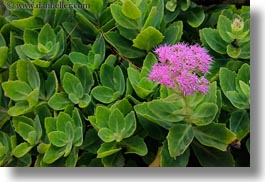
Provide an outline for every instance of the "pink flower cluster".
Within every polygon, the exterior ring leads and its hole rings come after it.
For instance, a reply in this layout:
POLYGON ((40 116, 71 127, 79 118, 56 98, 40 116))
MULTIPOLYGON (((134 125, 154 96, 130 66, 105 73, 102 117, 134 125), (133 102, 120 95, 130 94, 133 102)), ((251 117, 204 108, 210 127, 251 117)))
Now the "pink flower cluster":
POLYGON ((212 59, 212 58, 208 53, 206 49, 198 45, 188 45, 183 43, 179 43, 171 46, 165 45, 156 48, 154 52, 158 55, 159 62, 154 65, 151 72, 149 76, 149 81, 155 81, 167 87, 172 88, 178 86, 182 91, 186 95, 192 95, 197 91, 206 94, 208 90, 208 80, 203 76, 199 77, 198 74, 202 75, 208 73, 212 59))

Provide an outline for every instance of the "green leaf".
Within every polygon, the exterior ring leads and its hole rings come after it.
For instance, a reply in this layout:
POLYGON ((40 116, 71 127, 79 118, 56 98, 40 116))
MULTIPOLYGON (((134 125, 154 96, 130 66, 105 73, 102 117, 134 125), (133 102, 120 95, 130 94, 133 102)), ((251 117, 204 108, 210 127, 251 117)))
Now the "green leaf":
POLYGON ((97 152, 97 158, 101 158, 112 155, 112 154, 116 153, 122 149, 121 147, 117 146, 118 145, 114 142, 110 143, 105 143, 101 144, 101 145, 97 152))
MULTIPOLYGON (((6 147, 1 144, 3 143, 0 143, 0 159, 2 159, 7 153, 8 152, 6 147)), ((2 167, 2 163, 0 163, 0 164, 2 167)))
POLYGON ((133 47, 132 46, 130 41, 124 38, 117 32, 108 32, 107 34, 106 32, 104 37, 108 43, 110 43, 119 53, 119 54, 128 58, 136 58, 143 57, 145 56, 145 52, 140 50, 133 47))
POLYGON ((132 110, 125 118, 125 124, 126 122, 125 129, 126 127, 126 132, 124 136, 124 138, 128 138, 128 137, 132 136, 136 129, 136 119, 135 114, 132 110))
POLYGON ((17 78, 21 81, 23 81, 30 85, 32 89, 34 89, 38 87, 40 87, 40 81, 39 74, 35 66, 29 61, 27 61, 19 60, 18 62, 17 60, 16 70, 17 78))
POLYGON ((175 44, 180 41, 183 33, 183 23, 182 21, 178 21, 176 22, 175 22, 169 25, 166 29, 164 33, 164 35, 165 37, 163 42, 167 44, 171 45, 175 44))
MULTIPOLYGON (((238 80, 244 80, 245 84, 249 82, 249 68, 246 63, 243 65, 241 66, 242 70, 242 72, 240 68, 238 73, 236 76, 236 73, 231 71, 226 68, 221 68, 220 71, 220 84, 221 88, 224 93, 224 94, 236 108, 241 109, 248 109, 250 104, 249 102, 249 98, 243 93, 240 87, 240 84, 238 80), (246 64, 246 69, 243 69, 243 66, 244 68, 246 64), (227 81, 227 78, 231 78, 229 79, 227 81)), ((248 92, 246 89, 245 92, 248 92)))
POLYGON ((166 9, 172 12, 174 12, 177 6, 177 4, 176 0, 174 1, 170 0, 172 1, 168 1, 166 4, 166 9))
POLYGON ((195 28, 199 27, 203 22, 205 18, 205 14, 202 8, 198 7, 194 8, 189 11, 188 21, 189 25, 195 28))
POLYGON ((34 65, 44 68, 48 68, 51 64, 51 62, 44 60, 38 59, 34 59, 36 60, 31 61, 34 65))
POLYGON ((140 81, 140 75, 139 71, 132 67, 130 67, 127 69, 128 73, 129 80, 136 93, 139 97, 144 99, 145 98, 153 92, 144 88, 142 88, 139 86, 138 85, 140 81))
POLYGON ((192 145, 191 144, 194 153, 197 158, 202 166, 205 167, 233 167, 235 166, 235 162, 231 153, 232 152, 225 152, 218 150, 214 148, 207 147, 202 145, 197 142, 193 142, 192 145))
POLYGON ((163 34, 159 33, 161 32, 155 28, 151 26, 150 26, 145 29, 141 31, 133 41, 133 46, 140 49, 149 51, 150 50, 160 43, 161 43, 164 37, 163 34))
POLYGON ((74 128, 82 127, 82 122, 83 122, 80 115, 79 110, 76 108, 72 109, 74 110, 70 109, 72 110, 72 117, 74 121, 73 124, 74 128))
POLYGON ((239 57, 241 53, 241 49, 233 46, 234 45, 229 44, 228 46, 227 44, 227 54, 231 57, 235 59, 239 57))
POLYGON ((79 100, 79 104, 78 104, 80 108, 85 108, 90 104, 91 100, 91 96, 87 94, 83 94, 85 95, 79 100))
POLYGON ((38 44, 38 32, 34 30, 33 30, 28 29, 24 30, 23 38, 25 43, 27 44, 31 44, 36 45, 38 44))
POLYGON ((228 43, 230 43, 234 40, 226 33, 228 32, 232 32, 231 26, 232 22, 230 19, 223 15, 220 15, 218 19, 217 25, 217 29, 222 39, 228 43))
POLYGON ((117 109, 115 109, 115 110, 111 112, 110 117, 108 123, 109 129, 113 132, 115 140, 118 142, 119 142, 124 138, 126 131, 126 122, 122 113, 117 109))
POLYGON ((249 137, 246 143, 246 146, 249 153, 250 153, 250 139, 249 137))
POLYGON ((130 29, 139 29, 138 25, 136 20, 131 19, 125 16, 124 15, 122 9, 122 7, 120 5, 116 4, 112 4, 110 5, 111 13, 117 24, 118 24, 125 28, 130 29))
POLYGON ((29 107, 33 107, 34 106, 38 103, 39 97, 39 88, 34 89, 27 97, 27 100, 29 104, 29 107))
POLYGON ((40 117, 38 117, 42 115, 41 114, 37 114, 39 115, 36 115, 34 119, 35 125, 34 129, 35 127, 37 138, 36 136, 36 141, 39 141, 41 139, 43 131, 42 133, 42 127, 40 121, 40 117))
POLYGON ((66 93, 57 93, 51 97, 48 102, 48 105, 52 108, 56 110, 64 110, 70 103, 71 105, 71 101, 68 98, 66 93))
POLYGON ((63 79, 63 87, 66 93, 68 94, 72 94, 78 98, 82 98, 83 94, 83 87, 80 80, 77 77, 70 73, 65 73, 63 79))
POLYGON ((150 11, 148 16, 143 27, 143 29, 148 28, 146 27, 152 26, 158 28, 158 26, 161 22, 162 21, 158 21, 160 23, 156 23, 157 21, 158 20, 157 16, 159 13, 158 8, 153 6, 151 9, 151 11, 150 11))
POLYGON ((148 76, 151 71, 154 64, 158 62, 158 61, 156 57, 153 53, 148 53, 143 63, 143 68, 142 67, 141 73, 141 77, 148 77, 148 76), (143 69, 145 69, 149 71, 147 72, 145 72, 143 69))
POLYGON ((192 141, 194 136, 193 133, 192 126, 187 124, 177 124, 170 128, 169 132, 167 136, 168 145, 168 149, 170 154, 170 156, 174 158, 183 154, 189 146, 192 141))
POLYGON ((102 162, 104 165, 104 167, 123 167, 125 163, 125 160, 123 156, 122 152, 119 152, 112 155, 108 156, 102 158, 102 162))
POLYGON ((180 7, 182 11, 184 11, 188 10, 188 9, 191 5, 191 1, 189 0, 184 0, 180 1, 180 7))
POLYGON ((41 154, 43 154, 48 150, 51 145, 51 144, 40 143, 37 147, 37 151, 41 154))
POLYGON ((77 148, 73 148, 71 152, 66 161, 65 166, 68 167, 75 167, 78 161, 78 150, 77 148))
POLYGON ((25 100, 32 90, 30 86, 24 82, 17 80, 15 81, 10 81, 2 83, 3 91, 4 89, 5 95, 6 95, 11 98, 11 99, 16 101, 25 100))
POLYGON ((113 110, 117 109, 116 108, 120 110, 123 115, 127 117, 126 115, 128 114, 133 110, 132 106, 128 100, 129 99, 124 98, 124 99, 116 101, 111 107, 110 109, 113 110))
POLYGON ((1 57, 0 58, 0 67, 1 67, 5 66, 8 56, 8 47, 4 46, 3 46, 1 47, 0 48, 0 53, 1 57))
POLYGON ((139 104, 135 106, 134 105, 135 112, 136 110, 137 115, 139 115, 156 124, 166 129, 170 129, 173 125, 173 123, 164 121, 164 120, 159 119, 155 116, 153 112, 151 112, 147 104, 149 103, 142 103, 140 104, 139 104))
POLYGON ((24 114, 30 112, 31 110, 27 101, 21 101, 19 102, 18 102, 13 106, 9 108, 8 113, 11 116, 16 116, 24 114))
POLYGON ((248 42, 246 43, 244 43, 244 44, 240 46, 241 50, 241 54, 240 54, 239 58, 246 59, 250 59, 250 45, 252 45, 248 42))
POLYGON ((84 53, 76 52, 71 52, 69 55, 69 57, 72 63, 77 63, 87 65, 88 63, 88 59, 87 55, 82 54, 84 53))
POLYGON ((111 129, 107 128, 101 128, 98 133, 98 137, 99 136, 102 141, 103 139, 103 141, 108 143, 114 141, 115 139, 115 135, 113 131, 111 129))
MULTIPOLYGON (((19 124, 23 123, 29 126, 30 127, 32 127, 32 129, 27 130, 30 131, 34 131, 35 120, 34 122, 32 119, 25 116, 19 116, 17 117, 13 117, 12 123, 14 127, 16 132, 20 133, 20 130, 17 128, 19 128, 19 124)), ((22 132, 24 132, 23 130, 22 132)))
POLYGON ((250 99, 250 86, 244 82, 240 80, 239 81, 240 88, 243 93, 246 97, 250 99))
MULTIPOLYGON (((74 127, 72 123, 70 122, 72 121, 67 121, 65 125, 65 127, 64 132, 67 137, 68 141, 67 143, 70 147, 67 148, 71 148, 72 147, 72 143, 74 139, 75 135, 74 137, 74 130, 73 126, 74 127)), ((66 156, 69 154, 65 155, 66 156)), ((68 149, 70 150, 72 149, 68 149)))
POLYGON ((18 145, 13 149, 12 153, 15 157, 20 158, 27 154, 32 148, 34 146, 32 146, 28 143, 26 142, 24 142, 18 145))
POLYGON ((75 104, 78 104, 79 103, 79 99, 75 94, 71 93, 68 95, 68 97, 71 101, 72 102, 75 104))
POLYGON ((87 66, 83 65, 81 66, 79 66, 76 72, 76 76, 81 82, 84 92, 84 94, 89 94, 89 93, 91 89, 94 84, 94 80, 91 72, 87 66))
POLYGON ((200 35, 201 39, 205 40, 206 42, 209 46, 212 49, 216 52, 222 54, 226 54, 226 49, 227 43, 223 40, 221 38, 217 30, 209 28, 205 28, 200 30, 200 35))
POLYGON ((118 92, 114 92, 111 88, 103 86, 98 86, 94 88, 93 87, 91 94, 94 98, 103 103, 110 103, 114 101, 119 97, 119 93, 118 92))
POLYGON ((48 99, 58 91, 58 82, 55 71, 53 71, 49 73, 48 76, 47 80, 45 80, 45 89, 46 93, 45 96, 46 94, 46 99, 48 99))
POLYGON ((54 44, 56 43, 56 36, 53 29, 52 28, 49 24, 45 24, 42 28, 38 36, 38 43, 42 43, 40 44, 45 45, 50 41, 54 44))
POLYGON ((48 137, 51 143, 52 144, 57 147, 61 147, 65 146, 68 142, 68 139, 65 133, 61 131, 53 131, 49 133, 48 132, 48 137))
POLYGON ((216 104, 204 102, 203 103, 196 107, 193 113, 191 114, 190 119, 194 124, 200 126, 207 125, 213 121, 218 111, 218 108, 216 104))
POLYGON ((182 100, 180 100, 176 102, 167 102, 163 100, 154 100, 148 103, 148 107, 153 114, 153 115, 159 119, 169 122, 178 122, 183 120, 185 116, 181 115, 177 115, 179 114, 177 112, 182 110, 183 108, 183 104, 184 104, 182 100))
POLYGON ((125 82, 123 73, 120 67, 118 66, 117 66, 114 68, 113 77, 114 90, 118 91, 121 96, 124 93, 125 89, 125 82))
POLYGON ((233 105, 235 107, 239 109, 249 109, 250 105, 249 104, 249 99, 245 97, 246 96, 240 94, 236 91, 229 91, 225 93, 226 96, 230 101, 233 105))
POLYGON ((70 115, 64 112, 60 112, 58 116, 56 124, 57 130, 64 132, 67 134, 66 131, 66 126, 68 122, 70 123, 74 123, 74 122, 70 115))
POLYGON ((213 123, 205 126, 193 127, 193 129, 194 135, 198 141, 202 144, 206 146, 213 147, 222 151, 226 151, 229 144, 230 144, 237 139, 234 133, 233 133, 228 129, 225 126, 225 124, 213 123))
POLYGON ((83 131, 82 127, 77 127, 74 131, 74 136, 73 145, 77 147, 77 146, 81 146, 83 143, 83 131))
POLYGON ((238 71, 238 73, 236 77, 237 80, 241 80, 247 84, 249 84, 250 80, 250 66, 246 63, 244 63, 240 68, 238 71))
POLYGON ((98 136, 97 131, 93 128, 89 128, 91 129, 88 129, 85 136, 84 141, 81 147, 81 149, 88 152, 89 153, 93 154, 97 154, 97 150, 99 149, 101 143, 102 143, 99 137, 98 136), (93 140, 90 139, 93 138, 93 140))
POLYGON ((166 141, 162 143, 164 144, 163 145, 160 154, 160 166, 163 167, 186 167, 188 164, 190 155, 190 151, 188 147, 183 154, 174 158, 171 157, 168 150, 168 145, 166 141))
POLYGON ((217 86, 217 82, 215 81, 211 83, 210 82, 209 87, 208 94, 204 96, 206 97, 203 98, 203 102, 213 103, 216 104, 217 102, 217 91, 218 93, 217 86))
POLYGON ((112 89, 114 89, 114 83, 113 79, 115 78, 113 78, 114 72, 114 66, 112 65, 107 64, 103 64, 100 69, 100 81, 102 85, 108 87, 112 89))
POLYGON ((66 150, 66 146, 64 147, 56 147, 52 145, 50 147, 45 153, 43 157, 43 162, 48 163, 46 164, 51 164, 57 160, 64 155, 64 154, 66 150))
POLYGON ((46 133, 51 133, 49 132, 56 131, 57 130, 56 125, 57 118, 56 120, 56 118, 48 117, 46 118, 45 119, 44 123, 45 125, 46 133))
POLYGON ((92 12, 93 14, 97 15, 99 14, 101 9, 103 5, 103 0, 95 0, 97 1, 91 0, 85 0, 84 3, 89 5, 89 6, 88 10, 92 12))
POLYGON ((18 159, 17 160, 16 167, 30 167, 32 164, 32 159, 31 154, 27 153, 29 154, 27 154, 22 157, 18 159))
POLYGON ((34 128, 31 126, 25 123, 21 122, 22 123, 18 123, 18 127, 16 128, 16 132, 19 133, 20 136, 31 145, 35 145, 37 138, 37 134, 35 128, 34 128))
POLYGON ((230 130, 236 134, 238 140, 242 140, 250 131, 250 122, 248 113, 244 110, 237 110, 232 113, 230 119, 229 118, 230 124, 230 130))
POLYGON ((96 117, 97 127, 100 128, 107 128, 108 126, 109 117, 111 113, 111 111, 107 108, 102 106, 98 106, 96 109, 96 115, 95 113, 96 117))
POLYGON ((145 156, 147 154, 148 150, 143 138, 142 138, 138 136, 134 136, 132 137, 131 137, 127 139, 122 141, 122 143, 125 147, 128 150, 124 153, 127 154, 131 153, 136 154, 140 156, 145 156))
POLYGON ((94 43, 93 44, 91 51, 89 51, 88 57, 89 65, 92 65, 89 67, 93 70, 98 69, 100 65, 104 60, 105 56, 105 42, 102 34, 98 34, 98 35, 94 43))
POLYGON ((10 137, 5 133, 1 131, 0 132, 0 166, 2 166, 5 161, 9 159, 11 155, 11 146, 10 137))
POLYGON ((33 16, 29 16, 31 17, 15 20, 14 20, 11 22, 13 25, 23 29, 32 29, 39 28, 43 26, 43 20, 40 18, 33 16))
POLYGON ((99 31, 95 25, 83 14, 79 12, 76 12, 76 17, 77 19, 80 23, 81 24, 89 30, 93 35, 97 35, 99 32, 99 31))
POLYGON ((131 0, 125 0, 122 5, 122 13, 127 17, 131 19, 137 19, 141 17, 142 15, 141 11, 138 8, 131 0))
POLYGON ((224 94, 228 91, 232 91, 236 90, 235 77, 236 79, 236 73, 226 68, 220 68, 220 84, 222 91, 223 89, 224 94), (227 79, 228 78, 230 79, 227 79))
MULTIPOLYGON (((25 45, 17 46, 16 49, 18 53, 18 49, 22 49, 21 50, 24 54, 27 57, 31 59, 36 60, 41 59, 45 57, 45 54, 39 51, 38 47, 36 45, 28 44, 23 44, 25 45)), ((24 58, 20 55, 19 55, 22 60, 24 58)))

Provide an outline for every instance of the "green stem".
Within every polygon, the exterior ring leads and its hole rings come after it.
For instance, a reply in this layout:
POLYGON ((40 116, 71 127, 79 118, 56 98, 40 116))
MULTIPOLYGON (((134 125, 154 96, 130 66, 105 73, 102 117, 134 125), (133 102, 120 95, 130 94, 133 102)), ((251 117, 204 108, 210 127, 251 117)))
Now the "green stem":
POLYGON ((190 116, 191 114, 191 110, 186 96, 183 95, 183 97, 185 105, 185 115, 186 115, 185 119, 186 123, 191 124, 190 116))

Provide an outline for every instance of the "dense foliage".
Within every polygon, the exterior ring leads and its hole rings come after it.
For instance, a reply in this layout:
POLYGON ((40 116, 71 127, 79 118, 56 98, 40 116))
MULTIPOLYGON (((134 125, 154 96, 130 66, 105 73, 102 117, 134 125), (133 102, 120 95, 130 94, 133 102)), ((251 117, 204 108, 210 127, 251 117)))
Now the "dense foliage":
POLYGON ((249 6, 236 6, 232 4, 214 4, 207 6, 197 4, 191 0, 21 0, 4 0, 4 6, 0 10, 0 166, 84 166, 151 166, 172 167, 195 166, 250 166, 250 161, 250 17, 249 6), (194 90, 189 94, 180 94, 173 89, 150 79, 150 73, 161 60, 154 50, 162 45, 174 45, 179 44, 203 46, 212 59, 210 67, 202 73, 192 72, 193 76, 203 77, 209 89, 198 92, 194 90), (39 8, 52 2, 54 4, 62 4, 81 5, 68 8, 39 8))

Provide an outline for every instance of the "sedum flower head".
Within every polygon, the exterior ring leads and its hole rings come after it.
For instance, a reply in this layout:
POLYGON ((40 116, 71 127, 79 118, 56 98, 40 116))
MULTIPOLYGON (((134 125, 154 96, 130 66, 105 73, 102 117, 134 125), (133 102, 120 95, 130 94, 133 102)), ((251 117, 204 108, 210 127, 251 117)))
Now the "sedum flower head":
POLYGON ((157 48, 154 51, 157 55, 159 59, 159 63, 156 63, 152 68, 152 70, 149 76, 149 81, 155 81, 167 87, 173 88, 177 87, 186 95, 191 95, 196 92, 200 92, 207 95, 208 87, 208 80, 203 76, 198 76, 209 72, 210 65, 212 61, 212 57, 208 53, 206 49, 198 45, 188 45, 183 43, 179 43, 171 46, 167 45, 164 45, 157 48))

